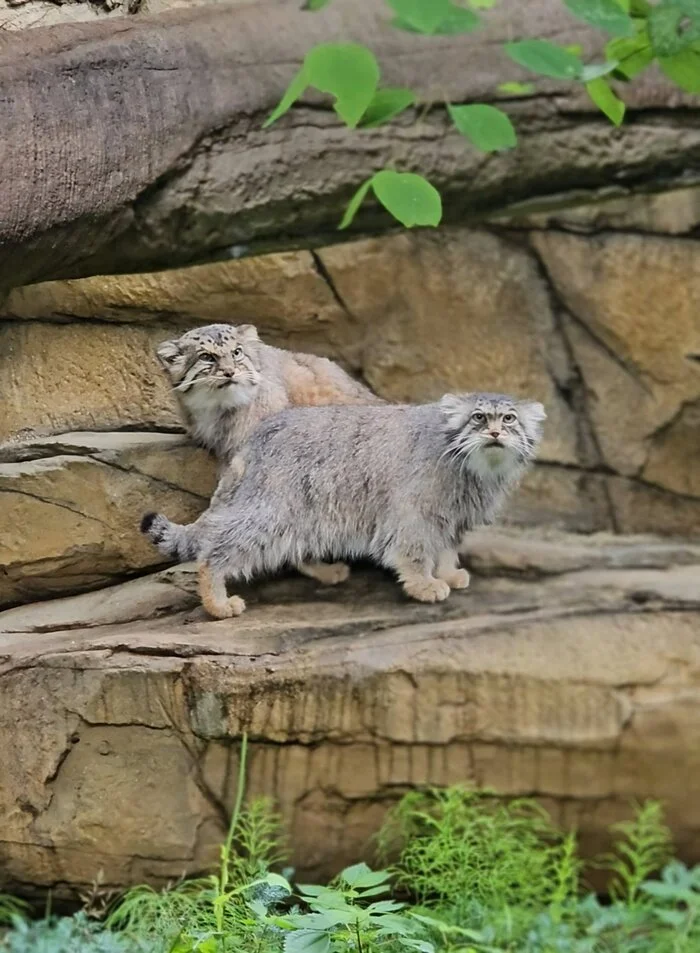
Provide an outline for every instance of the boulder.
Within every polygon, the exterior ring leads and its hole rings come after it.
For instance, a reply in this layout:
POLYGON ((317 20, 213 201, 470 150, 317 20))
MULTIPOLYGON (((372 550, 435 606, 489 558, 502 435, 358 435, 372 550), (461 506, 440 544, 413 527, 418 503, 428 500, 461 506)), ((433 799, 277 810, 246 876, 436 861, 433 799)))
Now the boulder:
POLYGON ((177 435, 142 433, 74 433, 26 444, 6 452, 0 466, 0 606, 103 585, 164 560, 139 531, 138 523, 145 510, 162 509, 178 520, 190 521, 205 507, 214 485, 215 467, 207 454, 188 445, 177 435))
POLYGON ((37 895, 51 888, 56 898, 71 898, 100 877, 107 890, 143 881, 160 884, 214 864, 233 801, 240 737, 247 730, 251 742, 247 792, 274 796, 291 836, 294 862, 302 879, 330 876, 347 862, 371 856, 371 838, 389 804, 413 785, 465 782, 539 797, 561 824, 578 826, 586 853, 604 847, 606 825, 629 815, 633 798, 663 798, 681 858, 700 862, 700 545, 648 537, 536 535, 502 531, 474 535, 471 547, 472 588, 435 607, 407 602, 396 585, 377 571, 356 571, 348 584, 331 590, 299 577, 262 582, 245 592, 250 610, 236 621, 208 622, 196 602, 191 567, 178 567, 116 588, 0 612, 0 756, 2 763, 0 855, 6 888, 37 895))

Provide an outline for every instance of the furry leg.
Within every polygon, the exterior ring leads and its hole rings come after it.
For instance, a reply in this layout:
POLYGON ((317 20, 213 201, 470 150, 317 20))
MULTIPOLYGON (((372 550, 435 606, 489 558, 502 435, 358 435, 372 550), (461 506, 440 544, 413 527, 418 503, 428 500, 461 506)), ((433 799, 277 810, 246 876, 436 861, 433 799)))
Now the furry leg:
POLYGON ((439 555, 435 572, 436 577, 443 580, 449 585, 451 589, 464 589, 469 586, 470 578, 468 571, 459 567, 459 560, 457 552, 453 550, 445 550, 439 555))
POLYGON ((350 574, 350 569, 348 565, 342 562, 332 563, 316 562, 314 563, 303 563, 296 566, 297 570, 302 574, 308 577, 316 580, 326 585, 335 585, 347 580, 350 574))
POLYGON ((246 608, 244 599, 235 595, 229 598, 227 594, 224 575, 213 570, 210 564, 205 561, 200 563, 198 567, 199 577, 199 591, 204 609, 213 617, 217 619, 225 619, 239 616, 246 608))
POLYGON ((435 577, 429 569, 428 560, 417 560, 404 557, 399 557, 391 560, 389 564, 396 572, 406 594, 417 601, 432 603, 445 600, 450 592, 450 587, 446 581, 435 577))

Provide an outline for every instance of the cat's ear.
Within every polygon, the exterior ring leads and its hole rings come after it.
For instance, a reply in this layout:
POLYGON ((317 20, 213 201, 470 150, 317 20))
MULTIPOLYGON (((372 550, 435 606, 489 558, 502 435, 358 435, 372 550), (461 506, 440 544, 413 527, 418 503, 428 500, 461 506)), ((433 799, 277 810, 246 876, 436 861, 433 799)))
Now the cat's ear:
POLYGON ((255 326, 248 324, 236 326, 236 333, 239 340, 243 343, 253 343, 259 341, 259 338, 257 330, 255 326))
POLYGON ((527 418, 530 423, 537 424, 545 420, 547 416, 543 404, 536 401, 520 401, 519 408, 523 417, 527 418))
POLYGON ((162 366, 167 370, 171 370, 178 362, 182 358, 183 352, 178 340, 166 340, 157 346, 155 353, 162 366))
POLYGON ((467 394, 452 394, 451 393, 443 396, 439 402, 440 409, 445 417, 447 425, 451 429, 459 429, 465 425, 466 421, 473 409, 474 403, 473 395, 467 394))

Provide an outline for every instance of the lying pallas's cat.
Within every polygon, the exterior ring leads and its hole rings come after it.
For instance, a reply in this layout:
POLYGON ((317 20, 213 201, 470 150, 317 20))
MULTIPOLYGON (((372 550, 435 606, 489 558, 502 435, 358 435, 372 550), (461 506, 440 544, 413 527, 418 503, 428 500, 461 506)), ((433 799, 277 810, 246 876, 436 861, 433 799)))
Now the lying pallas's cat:
POLYGON ((469 574, 458 568, 457 547, 466 531, 493 521, 497 510, 537 452, 545 410, 540 403, 491 394, 446 395, 437 403, 420 406, 338 407, 299 408, 282 411, 261 424, 231 464, 233 474, 228 491, 225 476, 209 508, 193 525, 180 526, 157 514, 146 514, 141 528, 166 556, 198 554, 201 599, 208 613, 218 619, 239 615, 246 606, 240 596, 227 597, 226 578, 244 580, 307 560, 369 557, 396 572, 407 595, 426 603, 445 599, 452 588, 465 588, 469 574))

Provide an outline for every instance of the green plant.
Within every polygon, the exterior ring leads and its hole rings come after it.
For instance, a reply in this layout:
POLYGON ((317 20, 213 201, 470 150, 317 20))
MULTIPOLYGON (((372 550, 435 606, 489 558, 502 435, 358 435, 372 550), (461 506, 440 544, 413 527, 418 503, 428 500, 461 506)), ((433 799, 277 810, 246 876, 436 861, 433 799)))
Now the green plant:
POLYGON ((671 835, 663 820, 663 810, 657 802, 647 801, 637 809, 634 819, 614 825, 612 829, 618 836, 615 842, 613 854, 603 862, 603 866, 608 868, 614 875, 610 885, 610 892, 614 898, 623 900, 630 904, 636 903, 643 883, 653 874, 662 868, 671 855, 671 835))
POLYGON ((349 950, 355 950, 359 953, 379 953, 383 951, 417 951, 421 953, 434 953, 434 946, 421 936, 425 931, 418 919, 402 914, 406 905, 391 899, 373 899, 388 893, 390 874, 386 871, 372 871, 364 862, 344 869, 329 887, 310 885, 300 886, 298 890, 309 912, 296 911, 283 917, 273 918, 275 923, 290 931, 285 938, 284 953, 344 953, 349 950))
POLYGON ((558 832, 547 815, 532 800, 503 801, 492 794, 458 787, 407 794, 391 812, 378 838, 381 852, 399 857, 392 869, 372 870, 364 862, 344 869, 329 885, 290 885, 288 878, 270 872, 270 864, 282 861, 276 818, 268 800, 243 806, 247 744, 244 739, 235 807, 216 873, 159 892, 143 887, 130 891, 104 923, 82 914, 61 920, 51 916, 32 924, 19 915, 24 908, 9 898, 2 899, 12 927, 0 939, 0 953, 413 953, 700 953, 700 866, 692 870, 677 861, 666 862, 671 844, 660 806, 652 801, 638 807, 634 819, 614 826, 615 851, 602 865, 612 874, 614 888, 608 903, 582 891, 575 836, 558 832), (394 878, 405 895, 399 900, 390 892, 394 878))
MULTIPOLYGON (((619 94, 622 88, 655 62, 670 81, 687 93, 700 94, 700 0, 659 0, 654 5, 644 0, 562 0, 571 14, 611 39, 602 44, 601 61, 584 63, 580 48, 559 45, 542 38, 524 38, 503 44, 504 57, 535 76, 578 84, 585 89, 593 104, 617 127, 624 120, 625 104, 619 94)), ((381 68, 370 49, 359 44, 325 43, 310 49, 282 98, 265 123, 267 127, 287 112, 309 87, 333 97, 333 109, 350 129, 367 130, 391 121, 410 108, 419 107, 418 118, 435 105, 432 98, 410 89, 381 87, 381 68)), ((347 228, 369 191, 403 226, 436 226, 442 218, 442 202, 438 191, 417 172, 397 169, 392 166, 376 171, 359 185, 338 227, 347 228)), ((463 34, 478 30, 495 0, 384 0, 391 27, 428 36, 463 34)), ((517 133, 507 113, 490 103, 453 104, 446 101, 436 106, 445 109, 455 128, 472 147, 488 153, 511 149, 517 144, 517 133)), ((533 93, 534 84, 509 81, 499 84, 493 95, 496 99, 533 93)), ((307 0, 305 10, 316 11, 328 5, 330 0, 307 0)))
POLYGON ((378 839, 380 855, 384 861, 397 849, 399 854, 395 869, 398 882, 422 903, 430 903, 456 910, 474 909, 477 905, 485 909, 549 906, 559 910, 577 896, 580 863, 575 854, 574 836, 565 837, 555 829, 545 812, 534 801, 520 800, 503 802, 489 792, 452 787, 447 789, 408 793, 390 813, 378 839))
POLYGON ((22 901, 15 898, 9 895, 0 893, 0 925, 10 923, 22 918, 28 910, 28 905, 22 901))
POLYGON ((84 913, 78 913, 74 917, 61 919, 51 918, 33 923, 17 918, 13 922, 13 929, 0 943, 0 949, 5 953, 167 953, 166 945, 152 938, 139 938, 122 936, 104 930, 99 924, 89 920, 84 913))

